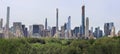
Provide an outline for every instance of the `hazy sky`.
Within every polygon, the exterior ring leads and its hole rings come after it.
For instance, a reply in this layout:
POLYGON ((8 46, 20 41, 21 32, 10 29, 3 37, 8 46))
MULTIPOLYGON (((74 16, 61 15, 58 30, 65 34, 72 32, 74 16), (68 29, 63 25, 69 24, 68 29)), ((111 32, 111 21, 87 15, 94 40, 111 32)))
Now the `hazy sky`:
MULTIPOLYGON (((13 22, 24 22, 22 23, 26 25, 29 26, 27 25, 38 24, 42 24, 44 25, 45 18, 47 17, 48 19, 48 26, 55 26, 56 20, 56 8, 59 8, 59 27, 63 25, 63 24, 68 21, 67 20, 68 16, 71 16, 72 26, 71 24, 72 29, 76 26, 80 26, 81 24, 81 7, 83 2, 81 1, 83 0, 0 0, 0 18, 3 18, 5 23, 6 19, 6 7, 9 6, 11 7, 10 22, 11 26, 13 22)), ((98 27, 96 26, 100 26, 102 30, 103 29, 104 23, 109 22, 114 22, 116 29, 116 30, 120 30, 120 0, 85 0, 84 5, 85 3, 86 17, 89 17, 90 27, 93 26, 93 28, 98 27)))

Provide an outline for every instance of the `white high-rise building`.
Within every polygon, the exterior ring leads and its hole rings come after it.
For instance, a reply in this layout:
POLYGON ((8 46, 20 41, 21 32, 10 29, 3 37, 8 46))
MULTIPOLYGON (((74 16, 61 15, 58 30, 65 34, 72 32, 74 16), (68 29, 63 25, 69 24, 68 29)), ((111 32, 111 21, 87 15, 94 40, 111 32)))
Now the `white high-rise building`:
POLYGON ((14 32, 13 30, 15 37, 23 37, 24 36, 23 32, 22 23, 20 22, 13 22, 13 26, 14 32))
POLYGON ((111 35, 112 37, 115 36, 115 27, 113 26, 111 31, 111 35))
POLYGON ((67 28, 67 37, 70 38, 72 37, 71 32, 71 16, 68 17, 67 28))
POLYGON ((89 18, 87 16, 86 20, 85 29, 85 38, 86 40, 89 36, 89 18))

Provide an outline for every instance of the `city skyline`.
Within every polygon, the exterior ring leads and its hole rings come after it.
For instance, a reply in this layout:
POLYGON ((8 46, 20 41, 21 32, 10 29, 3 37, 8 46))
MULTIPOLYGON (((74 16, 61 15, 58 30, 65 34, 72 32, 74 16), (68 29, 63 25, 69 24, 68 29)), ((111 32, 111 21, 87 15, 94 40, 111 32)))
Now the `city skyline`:
MULTIPOLYGON (((40 1, 37 0, 36 0, 33 2, 31 1, 33 0, 31 0, 27 2, 27 0, 25 1, 21 0, 20 2, 20 0, 16 1, 12 0, 14 1, 7 0, 9 1, 2 1, 4 0, 0 1, 0 7, 3 7, 1 8, 0 9, 0 18, 3 18, 4 25, 5 27, 6 13, 6 7, 9 6, 11 7, 11 15, 10 20, 10 24, 11 26, 13 22, 21 22, 28 26, 32 24, 44 24, 44 20, 47 16, 48 22, 48 26, 52 26, 50 27, 57 25, 55 24, 56 20, 56 13, 55 9, 58 8, 59 10, 59 27, 63 25, 64 25, 65 22, 67 22, 67 17, 70 16, 71 16, 71 28, 74 29, 74 27, 79 26, 82 24, 81 21, 81 12, 82 0, 72 1, 74 2, 70 1, 67 1, 69 0, 63 1, 64 0, 60 1, 59 0, 53 1, 49 1, 47 0, 43 1, 40 2, 44 2, 40 5, 39 3, 40 1), (43 6, 42 4, 45 2, 46 2, 43 6), (49 6, 48 8, 49 4, 51 4, 50 7, 49 6), (44 8, 41 7, 44 6, 44 8), (28 20, 29 18, 29 22, 28 20), (23 4, 20 4, 21 3, 23 4), (38 4, 35 4, 36 3, 38 4)), ((95 1, 85 1, 85 5, 86 7, 85 12, 86 10, 85 14, 87 16, 84 18, 89 17, 90 26, 88 27, 94 27, 94 28, 98 26, 100 26, 103 31, 103 29, 104 23, 109 22, 114 22, 116 30, 118 31, 120 28, 119 21, 120 23, 119 16, 120 11, 117 11, 120 9, 119 4, 119 2, 115 1, 113 2, 116 2, 112 4, 112 1, 110 0, 103 1, 99 0, 95 1), (92 2, 96 2, 94 3, 92 5, 92 2), (106 6, 105 4, 106 2, 106 6), (105 6, 102 6, 103 5, 105 6)))

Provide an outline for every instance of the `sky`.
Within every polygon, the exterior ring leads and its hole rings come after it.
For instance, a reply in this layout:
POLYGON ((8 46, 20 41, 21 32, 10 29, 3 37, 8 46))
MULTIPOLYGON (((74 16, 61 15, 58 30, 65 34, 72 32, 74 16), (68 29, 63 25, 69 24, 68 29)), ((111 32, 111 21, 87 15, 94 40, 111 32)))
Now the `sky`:
POLYGON ((90 22, 89 26, 90 25, 89 27, 93 27, 94 28, 100 26, 100 27, 103 31, 104 25, 104 23, 110 22, 114 22, 115 28, 116 26, 116 31, 120 30, 120 5, 119 7, 120 3, 120 0, 84 0, 84 1, 83 3, 83 0, 0 0, 0 18, 3 18, 4 22, 4 26, 5 25, 6 19, 6 10, 7 6, 10 6, 11 10, 10 11, 10 24, 12 27, 12 23, 15 22, 23 22, 21 23, 27 25, 28 28, 29 25, 36 24, 43 24, 44 26, 45 22, 45 18, 49 19, 48 20, 48 26, 52 26, 51 27, 56 25, 56 8, 60 9, 59 10, 59 29, 60 27, 60 26, 64 25, 65 22, 67 22, 68 16, 71 16, 71 26, 73 30, 75 26, 80 26, 81 24, 81 6, 84 4, 85 6, 85 16, 89 18, 89 24, 90 22))

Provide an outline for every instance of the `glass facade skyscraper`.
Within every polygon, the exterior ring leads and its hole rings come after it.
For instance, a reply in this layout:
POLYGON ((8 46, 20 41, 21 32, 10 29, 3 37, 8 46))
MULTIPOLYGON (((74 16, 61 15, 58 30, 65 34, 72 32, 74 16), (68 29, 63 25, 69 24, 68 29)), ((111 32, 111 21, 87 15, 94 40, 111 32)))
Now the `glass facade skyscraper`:
POLYGON ((85 35, 85 6, 83 4, 82 9, 82 35, 85 35))
POLYGON ((110 33, 112 29, 112 28, 114 25, 114 23, 112 22, 108 23, 105 23, 104 26, 104 35, 106 36, 110 35, 110 33))

